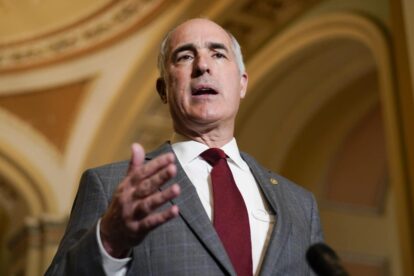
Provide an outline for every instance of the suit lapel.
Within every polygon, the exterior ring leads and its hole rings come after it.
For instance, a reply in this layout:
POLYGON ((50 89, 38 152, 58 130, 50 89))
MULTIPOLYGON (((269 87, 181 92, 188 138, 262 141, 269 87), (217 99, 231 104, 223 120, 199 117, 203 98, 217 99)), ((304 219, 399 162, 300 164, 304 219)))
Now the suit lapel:
POLYGON ((291 222, 288 210, 286 210, 286 206, 285 199, 281 185, 282 179, 278 179, 277 176, 268 171, 263 169, 252 157, 244 153, 241 154, 243 158, 249 166, 264 195, 275 214, 276 220, 262 265, 260 269, 260 274, 265 275, 273 275, 272 270, 275 268, 284 246, 288 239, 291 226, 291 222))
MULTIPOLYGON (((217 261, 229 274, 236 275, 230 260, 215 230, 202 205, 195 188, 185 173, 181 165, 176 158, 177 174, 175 178, 169 181, 160 188, 165 189, 175 183, 179 183, 181 190, 181 195, 171 201, 179 207, 180 216, 183 218, 194 233, 217 261)), ((148 154, 146 159, 152 159, 156 156, 170 152, 173 152, 170 144, 166 143, 157 150, 148 154)))

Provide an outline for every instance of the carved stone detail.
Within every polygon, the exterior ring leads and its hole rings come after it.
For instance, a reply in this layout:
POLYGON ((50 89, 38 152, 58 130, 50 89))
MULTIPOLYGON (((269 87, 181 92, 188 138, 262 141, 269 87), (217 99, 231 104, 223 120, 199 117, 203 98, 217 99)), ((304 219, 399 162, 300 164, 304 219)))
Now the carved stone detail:
POLYGON ((243 48, 243 53, 246 58, 250 57, 253 53, 257 49, 266 42, 266 40, 282 29, 286 24, 303 11, 309 8, 321 0, 247 0, 237 6, 231 13, 222 15, 221 24, 232 33, 236 37, 243 48))
POLYGON ((126 0, 122 1, 118 1, 109 8, 104 10, 92 17, 70 27, 65 27, 61 29, 45 35, 20 41, 0 41, 0 71, 7 71, 25 68, 53 62, 69 57, 80 54, 97 47, 101 47, 110 43, 121 36, 140 28, 148 22, 148 17, 152 17, 158 15, 169 2, 162 0, 126 0))

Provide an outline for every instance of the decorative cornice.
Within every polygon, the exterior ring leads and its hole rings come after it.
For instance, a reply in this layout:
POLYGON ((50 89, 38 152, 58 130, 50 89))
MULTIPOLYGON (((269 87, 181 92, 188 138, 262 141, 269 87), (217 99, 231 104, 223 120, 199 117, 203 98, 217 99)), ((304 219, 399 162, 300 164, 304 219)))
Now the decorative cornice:
POLYGON ((221 21, 221 25, 232 33, 236 37, 243 48, 243 54, 247 59, 251 56, 272 37, 277 33, 289 22, 300 14, 322 0, 275 0, 271 1, 267 0, 247 0, 238 5, 232 12, 227 15, 223 15, 223 19, 221 21))
POLYGON ((93 14, 72 24, 39 36, 12 41, 0 41, 0 73, 26 69, 57 62, 68 58, 72 58, 96 49, 107 46, 127 35, 143 27, 161 13, 173 1, 157 0, 148 1, 144 0, 117 0, 111 2, 93 14))

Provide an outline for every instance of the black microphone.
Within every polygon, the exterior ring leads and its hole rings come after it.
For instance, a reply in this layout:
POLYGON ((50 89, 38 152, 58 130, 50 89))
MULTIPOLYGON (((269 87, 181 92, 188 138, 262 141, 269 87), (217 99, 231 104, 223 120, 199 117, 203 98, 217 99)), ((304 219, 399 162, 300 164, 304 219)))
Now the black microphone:
POLYGON ((330 247, 323 243, 318 243, 313 245, 308 249, 306 254, 306 258, 313 271, 319 276, 350 276, 341 265, 338 257, 334 251, 330 247))

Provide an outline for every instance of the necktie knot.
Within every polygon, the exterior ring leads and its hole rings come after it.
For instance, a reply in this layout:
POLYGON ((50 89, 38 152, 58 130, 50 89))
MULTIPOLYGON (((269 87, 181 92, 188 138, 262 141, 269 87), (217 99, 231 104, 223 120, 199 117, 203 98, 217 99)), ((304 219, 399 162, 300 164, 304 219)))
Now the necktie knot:
POLYGON ((212 166, 214 167, 219 161, 221 159, 226 159, 227 156, 226 155, 224 151, 218 148, 209 148, 200 154, 200 156, 212 166))

